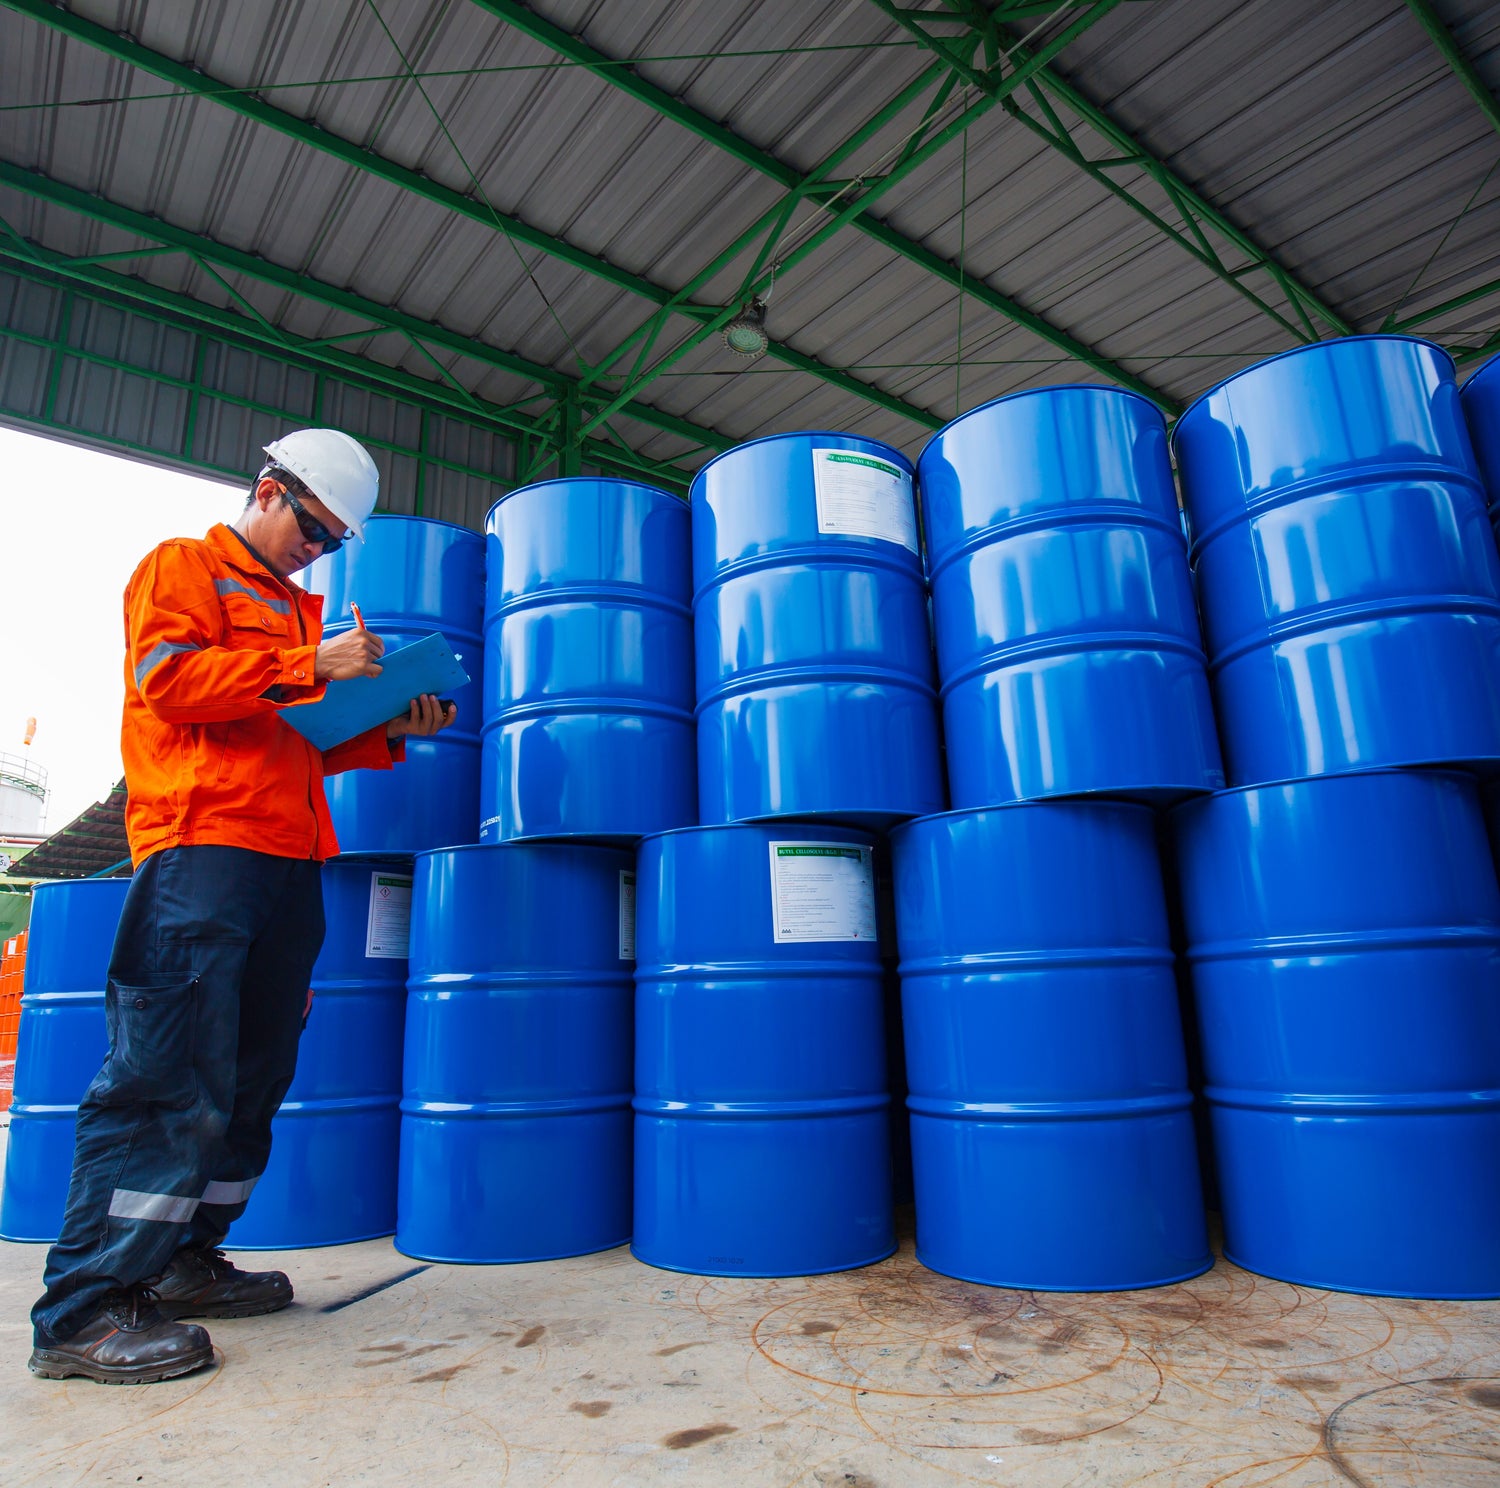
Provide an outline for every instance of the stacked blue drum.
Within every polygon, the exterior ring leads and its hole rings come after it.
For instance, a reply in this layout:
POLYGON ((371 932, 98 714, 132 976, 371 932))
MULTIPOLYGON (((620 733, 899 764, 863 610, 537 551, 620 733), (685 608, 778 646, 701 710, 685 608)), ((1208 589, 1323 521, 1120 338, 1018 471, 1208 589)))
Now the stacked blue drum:
POLYGON ((481 713, 481 629, 484 595, 484 547, 480 534, 452 524, 418 517, 382 515, 366 523, 364 543, 350 542, 333 555, 319 558, 308 570, 307 587, 325 595, 325 634, 329 639, 355 625, 352 605, 359 605, 366 626, 394 650, 436 632, 445 636, 471 681, 451 695, 459 710, 454 724, 432 738, 407 737, 404 762, 393 771, 354 770, 328 777, 324 786, 341 851, 348 853, 403 854, 477 840, 479 815, 479 724, 481 713))
POLYGON ((885 990, 875 872, 876 829, 944 806, 934 665, 909 461, 890 446, 852 436, 818 432, 758 439, 709 461, 692 484, 693 603, 700 828, 653 835, 642 842, 635 1113, 635 1254, 666 1269, 743 1276, 809 1275, 870 1264, 894 1250, 885 990))
POLYGON ((1486 486, 1492 522, 1500 533, 1500 357, 1495 357, 1469 378, 1462 389, 1461 401, 1478 464, 1486 486))
POLYGON ((1260 363, 1205 394, 1184 413, 1174 433, 1229 781, 1248 784, 1371 767, 1456 763, 1500 763, 1500 556, 1492 539, 1480 477, 1463 419, 1451 358, 1436 346, 1410 338, 1373 336, 1318 344, 1260 363))
POLYGON ((637 991, 634 1254, 650 1264, 692 1273, 740 1276, 804 1275, 846 1269, 877 1261, 894 1250, 884 1033, 883 975, 877 929, 873 838, 837 827, 780 825, 710 826, 649 837, 640 849, 637 991))
POLYGON ((1278 1278, 1351 1290, 1419 1296, 1482 1296, 1500 1293, 1500 1252, 1493 1243, 1500 1203, 1500 904, 1473 779, 1388 766, 1500 766, 1500 564, 1450 359, 1438 347, 1405 337, 1375 336, 1312 345, 1249 368, 1206 394, 1180 419, 1175 438, 1228 776, 1240 788, 1180 808, 1176 818, 1185 923, 1229 1253, 1247 1266, 1278 1278))
POLYGON ((635 878, 630 854, 589 845, 526 843, 435 851, 416 858, 401 1125, 396 1246, 417 1258, 454 1262, 531 1262, 622 1245, 631 1235, 632 985, 635 878))
POLYGON ((346 1243, 392 1233, 396 1224, 396 1179, 407 968, 407 943, 412 877, 409 861, 341 858, 324 867, 323 892, 327 933, 312 974, 313 1002, 299 1046, 295 1077, 273 1121, 272 1155, 230 1237, 235 1249, 289 1249, 346 1243))
POLYGON ((893 833, 919 1259, 937 1272, 988 1284, 1051 1290, 1110 1290, 1153 1286, 1199 1274, 1210 1266, 1169 936, 1153 814, 1138 805, 1047 801, 944 814, 910 823, 893 833))
POLYGON ((1176 987, 1152 806, 1223 786, 1202 644, 1160 412, 1136 395, 1099 387, 1060 387, 1003 398, 964 415, 932 438, 917 465, 929 549, 951 796, 963 810, 923 817, 893 831, 898 938, 919 1258, 936 1271, 986 1284, 1055 1290, 1106 1290, 1160 1285, 1197 1274, 1210 1266, 1176 987))
POLYGON ((699 806, 703 824, 810 816, 880 828, 945 806, 931 643, 908 460, 888 446, 854 436, 810 433, 774 436, 737 447, 705 465, 693 482, 692 499, 699 806))
POLYGON ((1049 796, 1104 793, 1167 801, 1224 785, 1202 645, 1161 412, 1143 398, 1117 389, 1079 386, 1022 392, 979 407, 938 432, 921 453, 919 477, 929 550, 950 789, 956 808, 1049 796))
POLYGON ((61 1227, 72 1165, 77 1107, 104 1062, 109 1047, 105 1005, 108 968, 115 934, 130 879, 89 879, 42 884, 34 889, 16 1061, 14 1094, 0 1203, 0 1239, 52 1242, 61 1227))
POLYGON ((1178 817, 1185 916, 1222 1194, 1226 1255, 1253 1270, 1295 1282, 1347 1290, 1422 1297, 1500 1296, 1500 900, 1474 781, 1441 772, 1375 772, 1246 788, 1183 807, 1178 817))
POLYGON ((488 514, 481 842, 555 837, 631 844, 642 835, 696 822, 688 508, 678 497, 631 481, 577 477, 540 483, 507 493, 488 514))

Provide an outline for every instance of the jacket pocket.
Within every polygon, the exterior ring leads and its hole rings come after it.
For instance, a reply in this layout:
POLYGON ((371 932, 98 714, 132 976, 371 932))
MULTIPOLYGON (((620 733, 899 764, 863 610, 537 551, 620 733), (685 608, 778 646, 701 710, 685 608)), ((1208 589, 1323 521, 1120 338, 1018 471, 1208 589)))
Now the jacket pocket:
POLYGON ((199 979, 198 975, 169 974, 128 984, 109 982, 108 993, 113 1025, 111 1051, 104 1072, 105 1090, 97 1092, 108 1103, 143 1101, 178 1109, 188 1109, 197 1100, 198 1086, 195 1068, 195 1037, 199 979))
POLYGON ((230 745, 233 723, 204 724, 204 760, 213 762, 215 783, 223 783, 229 774, 233 761, 230 745))
POLYGON ((233 633, 235 644, 241 647, 260 647, 281 646, 287 643, 289 617, 245 593, 231 592, 222 596, 221 602, 229 630, 233 633))

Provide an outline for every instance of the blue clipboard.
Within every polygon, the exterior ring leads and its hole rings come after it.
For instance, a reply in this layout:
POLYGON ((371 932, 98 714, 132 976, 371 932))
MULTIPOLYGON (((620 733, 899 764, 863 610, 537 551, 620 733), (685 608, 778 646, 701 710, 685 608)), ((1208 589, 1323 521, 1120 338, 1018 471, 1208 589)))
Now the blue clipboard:
POLYGON ((409 645, 384 654, 380 659, 381 675, 330 682, 321 701, 286 707, 279 716, 320 750, 327 750, 408 712, 411 701, 421 694, 444 695, 464 686, 471 680, 443 635, 434 632, 409 645))

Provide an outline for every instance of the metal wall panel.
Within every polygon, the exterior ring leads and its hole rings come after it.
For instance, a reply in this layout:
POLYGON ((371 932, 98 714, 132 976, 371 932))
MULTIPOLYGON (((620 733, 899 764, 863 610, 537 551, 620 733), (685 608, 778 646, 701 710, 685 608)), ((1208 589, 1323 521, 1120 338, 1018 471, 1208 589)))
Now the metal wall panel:
POLYGON ((486 428, 118 306, 106 299, 0 270, 0 420, 155 459, 176 468, 249 480, 261 463, 263 445, 291 429, 318 422, 345 429, 368 445, 382 475, 381 509, 436 517, 480 530, 487 509, 513 482, 517 464, 512 443, 486 428))

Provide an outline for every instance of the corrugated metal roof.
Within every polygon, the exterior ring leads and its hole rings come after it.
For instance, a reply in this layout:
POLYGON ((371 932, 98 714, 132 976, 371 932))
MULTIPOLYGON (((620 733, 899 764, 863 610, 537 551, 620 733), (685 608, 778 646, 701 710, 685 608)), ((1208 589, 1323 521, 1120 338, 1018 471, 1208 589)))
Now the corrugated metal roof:
MULTIPOLYGON (((490 206, 670 293, 687 283, 785 194, 775 181, 501 20, 476 0, 236 0, 71 0, 66 9, 202 71, 206 87, 256 88, 275 106, 472 199, 478 221, 141 71, 13 10, 0 10, 0 87, 8 104, 47 105, 0 112, 0 158, 573 377, 653 316, 656 301, 508 237, 488 219, 490 206), (425 82, 414 87, 382 21, 425 82)), ((1370 330, 1500 280, 1500 135, 1400 0, 1137 0, 1120 6, 1061 51, 1053 67, 1357 329, 1370 330)), ((881 197, 871 214, 1181 403, 1250 361, 1296 343, 1289 332, 999 106, 881 197)), ((816 167, 935 60, 868 0, 535 0, 529 8, 798 171, 816 167)), ((971 296, 961 310, 955 286, 848 226, 775 282, 768 323, 773 338, 941 419, 1005 391, 1105 376, 971 296)), ((854 429, 916 451, 924 425, 768 356, 746 368, 713 335, 641 392, 644 403, 736 439, 805 426, 854 429)), ((341 336, 366 322, 289 290, 174 254, 130 260, 129 274, 306 337, 341 336)), ((71 255, 119 251, 138 241, 50 202, 0 188, 0 216, 33 241, 71 255)), ((1488 85, 1500 88, 1500 5, 1439 0, 1448 29, 1488 85)), ((454 381, 501 405, 537 393, 538 383, 450 349, 436 355, 454 381)), ((1496 330, 1500 293, 1491 292, 1433 322, 1441 340, 1473 346, 1496 330)), ((832 171, 836 179, 879 172, 921 115, 915 105, 832 171)), ((431 380, 433 358, 389 332, 344 342, 345 349, 431 380)), ((631 447, 658 459, 684 457, 691 442, 624 413, 611 422, 631 447)), ((692 296, 701 305, 735 303, 753 244, 692 296)), ((1008 35, 1039 47, 1080 12, 1063 4, 1051 21, 1015 21, 1008 35)), ((1169 197, 1138 168, 1114 168, 1166 217, 1169 197)), ((827 219, 812 201, 795 207, 781 247, 827 219)), ((1098 157, 1100 142, 1061 104, 1058 115, 1085 156, 1098 157)), ((696 326, 673 314, 652 352, 658 356, 696 326)), ((470 519, 461 480, 444 499, 470 519)), ((156 416, 144 405, 121 409, 121 418, 156 416)), ((1285 307, 1263 274, 1252 282, 1285 307)))

